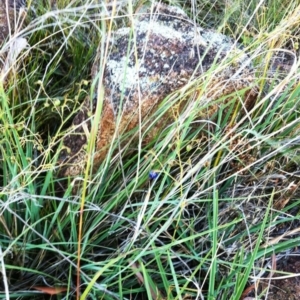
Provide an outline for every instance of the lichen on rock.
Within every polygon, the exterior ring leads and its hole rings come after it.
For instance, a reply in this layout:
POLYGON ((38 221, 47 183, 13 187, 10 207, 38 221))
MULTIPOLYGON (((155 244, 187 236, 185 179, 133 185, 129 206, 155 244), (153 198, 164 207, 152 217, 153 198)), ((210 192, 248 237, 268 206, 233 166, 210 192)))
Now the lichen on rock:
MULTIPOLYGON (((150 116, 165 97, 201 76, 205 76, 206 72, 214 67, 213 77, 209 85, 205 96, 212 100, 224 95, 230 94, 237 90, 249 88, 247 95, 253 101, 255 94, 250 88, 254 81, 253 72, 250 58, 234 43, 227 37, 219 33, 196 26, 180 8, 168 6, 163 4, 154 4, 150 7, 138 11, 131 27, 121 28, 111 33, 111 38, 106 41, 109 51, 106 61, 104 75, 102 80, 104 88, 104 99, 102 113, 99 126, 94 159, 94 168, 97 168, 106 156, 115 133, 122 134, 129 131, 138 126, 139 122, 150 116), (122 119, 117 123, 118 116, 122 119)), ((96 94, 94 99, 87 99, 83 108, 74 119, 76 130, 66 136, 63 142, 66 150, 62 150, 61 161, 69 163, 61 169, 61 175, 77 175, 84 166, 86 158, 84 146, 87 142, 87 135, 84 131, 84 127, 90 129, 90 122, 87 118, 87 111, 92 101, 95 108, 98 98, 96 94), (83 126, 79 124, 78 120, 83 121, 83 126)), ((156 125, 156 129, 164 126, 171 120, 167 113, 156 125)), ((93 70, 94 80, 98 74, 100 62, 96 59, 93 70)), ((146 140, 153 138, 157 131, 155 129, 147 134, 146 140)))
POLYGON ((25 8, 26 0, 0 0, 0 65, 0 81, 3 83, 12 66, 15 64, 20 53, 26 48, 28 44, 26 39, 21 37, 11 38, 23 23, 24 18, 20 12, 21 8, 25 8))
POLYGON ((21 7, 25 7, 25 4, 26 0, 1 0, 0 5, 0 45, 5 41, 14 30, 18 22, 18 13, 21 7))

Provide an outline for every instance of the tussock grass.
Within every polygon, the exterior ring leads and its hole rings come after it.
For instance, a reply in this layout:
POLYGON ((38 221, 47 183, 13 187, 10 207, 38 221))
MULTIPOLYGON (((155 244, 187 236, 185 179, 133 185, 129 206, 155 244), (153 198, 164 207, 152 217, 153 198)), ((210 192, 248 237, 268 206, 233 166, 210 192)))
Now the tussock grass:
MULTIPOLYGON (((170 106, 174 109, 174 122, 162 130, 155 140, 136 148, 129 144, 121 149, 116 157, 111 153, 120 146, 117 139, 112 146, 109 156, 94 175, 87 171, 85 175, 69 179, 66 190, 59 190, 61 179, 56 177, 57 149, 62 138, 85 97, 91 93, 90 69, 98 46, 107 29, 100 4, 58 1, 51 7, 49 3, 31 4, 27 26, 19 33, 28 39, 30 46, 24 53, 17 71, 12 73, 0 90, 1 103, 0 148, 1 167, 0 212, 0 231, 1 299, 42 299, 43 294, 34 287, 65 287, 66 291, 58 295, 58 299, 72 299, 80 289, 82 299, 239 299, 247 286, 268 275, 273 253, 279 258, 298 246, 299 210, 299 107, 298 100, 300 92, 297 55, 298 51, 299 6, 297 1, 261 1, 251 0, 246 6, 245 1, 233 1, 169 2, 183 7, 201 26, 217 29, 240 41, 254 61, 258 86, 260 91, 256 106, 249 112, 243 112, 243 91, 237 92, 228 99, 222 98, 207 104, 192 88, 170 95, 159 108, 153 117, 141 125, 150 128, 170 106), (291 63, 291 69, 282 71, 270 68, 275 58, 285 54, 291 59, 283 60, 284 65, 291 63), (76 195, 72 194, 72 187, 79 182, 82 187, 76 195), (184 110, 179 115, 175 105, 185 102, 184 110), (159 176, 149 180, 149 172, 154 172, 159 176), (83 209, 81 223, 79 218, 81 205, 83 209)), ((127 14, 126 7, 116 10, 118 18, 113 28, 126 23, 122 15, 127 14)), ((258 289, 254 291, 256 299, 262 299, 265 292, 258 289)), ((205 82, 194 85, 200 91, 205 82)), ((141 3, 131 3, 134 9, 141 3)))

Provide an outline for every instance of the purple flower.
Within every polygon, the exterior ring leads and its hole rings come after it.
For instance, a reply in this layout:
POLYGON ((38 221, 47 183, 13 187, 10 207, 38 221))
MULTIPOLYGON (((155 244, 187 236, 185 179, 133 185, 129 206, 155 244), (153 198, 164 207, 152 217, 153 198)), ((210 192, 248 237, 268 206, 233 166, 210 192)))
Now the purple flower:
POLYGON ((154 180, 155 179, 159 176, 158 172, 152 170, 149 172, 149 176, 150 180, 154 180))

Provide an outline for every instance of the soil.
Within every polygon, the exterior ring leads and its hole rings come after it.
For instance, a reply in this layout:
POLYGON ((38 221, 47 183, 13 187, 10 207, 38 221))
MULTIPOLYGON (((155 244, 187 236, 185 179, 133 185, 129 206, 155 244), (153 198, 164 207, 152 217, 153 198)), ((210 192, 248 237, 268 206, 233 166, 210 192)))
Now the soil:
POLYGON ((254 300, 258 299, 265 300, 300 300, 300 255, 299 253, 294 256, 287 257, 282 259, 277 263, 276 270, 273 274, 268 276, 270 279, 261 280, 257 288, 253 285, 247 288, 242 296, 241 300, 254 300), (258 295, 265 295, 263 296, 256 296, 258 295))
POLYGON ((279 263, 278 270, 285 272, 290 274, 280 274, 276 273, 270 283, 268 292, 265 299, 272 300, 300 300, 300 255, 294 257, 290 257, 284 260, 279 263), (278 277, 283 279, 275 279, 278 277), (293 274, 294 276, 289 275, 293 274))

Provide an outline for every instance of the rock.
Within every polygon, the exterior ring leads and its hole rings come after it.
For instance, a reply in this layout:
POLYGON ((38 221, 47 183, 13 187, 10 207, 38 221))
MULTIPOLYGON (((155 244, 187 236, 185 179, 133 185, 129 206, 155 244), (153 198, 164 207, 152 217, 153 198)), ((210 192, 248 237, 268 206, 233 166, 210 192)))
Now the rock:
POLYGON ((20 9, 20 8, 25 6, 25 0, 1 0, 0 3, 0 44, 4 44, 2 43, 12 34, 15 29, 15 25, 19 23, 17 22, 21 20, 18 20, 18 13, 20 9))
POLYGON ((25 8, 25 4, 26 0, 0 0, 0 48, 1 46, 0 55, 0 81, 2 84, 5 83, 6 78, 11 68, 16 62, 19 55, 28 45, 27 40, 21 37, 18 37, 11 40, 10 39, 16 29, 17 30, 23 24, 24 19, 19 12, 21 8, 25 8), (8 41, 8 43, 3 43, 8 41))
MULTIPOLYGON (((180 8, 155 3, 152 7, 139 11, 131 27, 121 28, 113 32, 110 39, 106 36, 108 49, 103 79, 104 93, 103 107, 98 131, 93 165, 95 171, 106 156, 114 135, 121 135, 139 126, 139 122, 150 117, 165 97, 196 79, 202 76, 204 78, 208 70, 214 70, 214 75, 209 74, 210 82, 203 97, 212 100, 222 96, 230 94, 237 90, 248 89, 245 100, 246 106, 251 104, 255 99, 256 93, 252 88, 254 81, 253 71, 250 58, 227 37, 219 33, 196 26, 180 8), (119 115, 121 119, 117 121, 119 115)), ((95 111, 98 97, 96 94, 93 100, 86 99, 83 108, 75 117, 73 123, 74 131, 66 136, 63 141, 64 148, 60 155, 60 160, 63 164, 60 172, 60 176, 77 175, 83 170, 86 160, 85 147, 91 126, 89 118, 95 111)), ((143 142, 147 142, 154 138, 159 131, 172 121, 172 112, 165 114, 145 136, 143 142)), ((92 76, 94 80, 99 76, 100 59, 96 58, 92 76)), ((135 137, 130 143, 137 143, 139 137, 135 137)))

